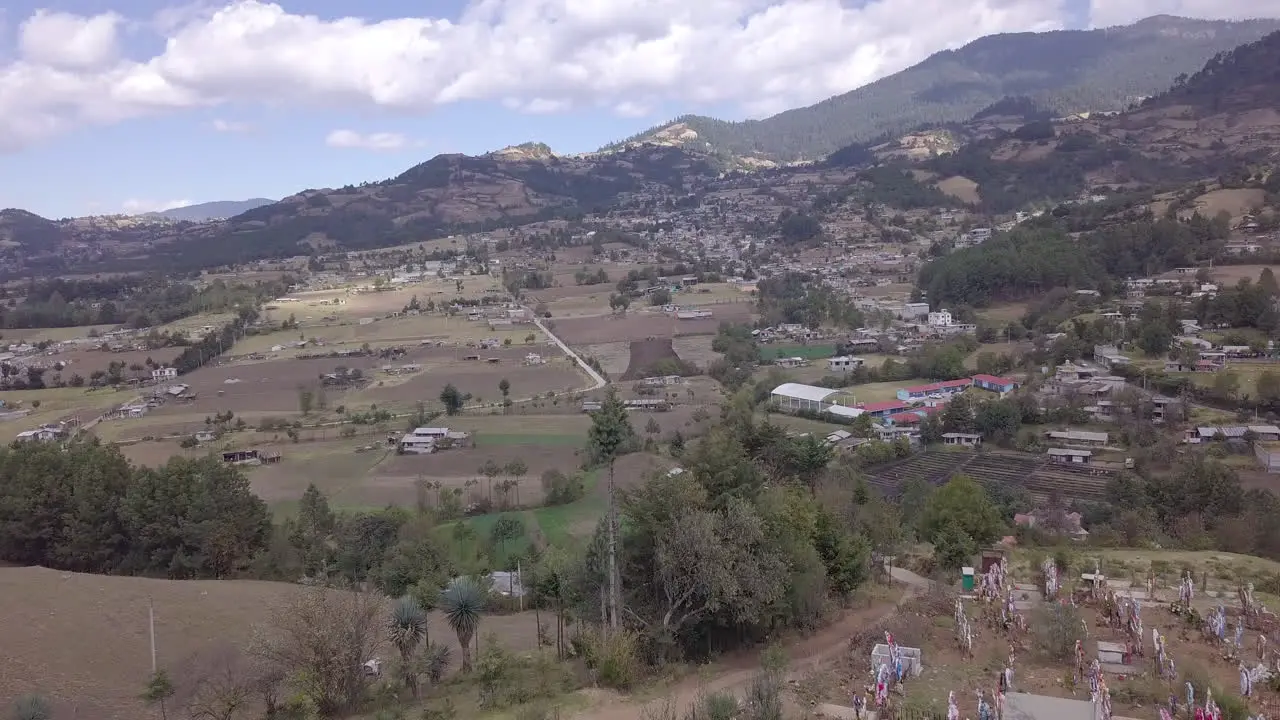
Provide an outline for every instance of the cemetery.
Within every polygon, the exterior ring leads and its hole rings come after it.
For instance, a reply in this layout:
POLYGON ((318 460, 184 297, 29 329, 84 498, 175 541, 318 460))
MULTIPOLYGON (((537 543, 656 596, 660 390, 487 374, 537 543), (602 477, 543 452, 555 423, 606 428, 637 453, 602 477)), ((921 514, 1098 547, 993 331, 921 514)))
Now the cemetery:
POLYGON ((1014 563, 1008 554, 991 550, 976 563, 907 596, 896 614, 850 640, 850 651, 834 670, 844 698, 815 706, 816 715, 856 719, 1039 720, 1257 720, 1280 718, 1280 655, 1275 649, 1276 618, 1257 598, 1252 582, 1229 583, 1187 570, 1108 578, 1099 561, 1084 554, 1074 559, 1079 567, 1064 567, 1063 557, 1041 556, 1014 563))

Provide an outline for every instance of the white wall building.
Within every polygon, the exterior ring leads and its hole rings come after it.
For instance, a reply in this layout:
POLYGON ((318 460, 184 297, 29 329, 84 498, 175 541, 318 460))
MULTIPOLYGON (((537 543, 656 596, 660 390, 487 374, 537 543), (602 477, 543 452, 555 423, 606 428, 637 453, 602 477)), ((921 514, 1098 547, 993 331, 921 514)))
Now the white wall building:
POLYGON ((934 327, 947 327, 953 325, 953 318, 949 310, 942 309, 936 312, 929 312, 927 318, 927 324, 934 327))

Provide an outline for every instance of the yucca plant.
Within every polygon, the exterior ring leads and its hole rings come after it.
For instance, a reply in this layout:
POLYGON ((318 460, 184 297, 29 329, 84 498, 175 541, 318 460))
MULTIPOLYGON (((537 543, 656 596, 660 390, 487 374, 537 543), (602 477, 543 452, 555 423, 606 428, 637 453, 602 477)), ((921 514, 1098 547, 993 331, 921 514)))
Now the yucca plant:
POLYGON ((388 637, 400 654, 400 668, 404 685, 411 690, 415 698, 418 697, 418 681, 414 658, 417 649, 428 637, 428 620, 426 612, 414 598, 406 595, 394 603, 388 625, 388 637))
POLYGON ((460 577, 453 581, 442 595, 440 605, 450 626, 456 634, 462 649, 462 671, 469 672, 471 668, 471 656, 470 643, 478 629, 487 600, 487 590, 471 577, 460 577))
POLYGON ((421 654, 421 667, 424 673, 432 684, 437 684, 443 679, 451 660, 451 650, 447 646, 436 643, 430 643, 421 654))
POLYGON ((42 696, 33 694, 18 697, 13 706, 12 716, 13 720, 49 720, 53 717, 51 703, 42 696))

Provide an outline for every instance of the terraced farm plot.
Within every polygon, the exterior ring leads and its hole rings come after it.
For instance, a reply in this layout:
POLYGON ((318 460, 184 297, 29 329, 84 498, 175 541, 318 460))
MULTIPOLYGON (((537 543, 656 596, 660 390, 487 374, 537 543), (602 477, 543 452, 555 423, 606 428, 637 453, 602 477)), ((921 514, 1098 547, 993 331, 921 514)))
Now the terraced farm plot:
POLYGON ((933 485, 943 484, 954 475, 963 474, 987 485, 1024 488, 1035 500, 1042 502, 1054 494, 1065 500, 1084 500, 1097 501, 1106 499, 1108 482, 1116 475, 1113 471, 1082 465, 1073 465, 1050 462, 1044 456, 1003 452, 980 452, 937 450, 927 450, 909 458, 874 469, 869 475, 869 482, 890 498, 900 493, 903 484, 912 479, 921 479, 933 485))

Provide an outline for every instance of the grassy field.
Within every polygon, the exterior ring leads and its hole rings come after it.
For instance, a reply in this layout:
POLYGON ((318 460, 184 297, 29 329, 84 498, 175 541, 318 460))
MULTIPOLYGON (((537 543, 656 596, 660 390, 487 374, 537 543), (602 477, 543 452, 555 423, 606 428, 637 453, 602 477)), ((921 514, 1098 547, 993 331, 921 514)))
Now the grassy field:
POLYGON ((930 381, 923 379, 909 379, 909 380, 875 383, 851 386, 843 391, 854 396, 858 403, 866 403, 886 401, 897 399, 897 391, 902 388, 910 386, 928 383, 930 381))
POLYGON ((1030 303, 1026 302, 1020 302, 1016 303, 1006 303, 994 305, 982 310, 979 315, 990 322, 1004 324, 1013 321, 1018 321, 1024 316, 1030 303))
POLYGON ((75 327, 54 328, 5 329, 0 334, 6 345, 12 343, 28 342, 33 344, 44 341, 61 342, 88 337, 93 332, 103 333, 115 329, 120 326, 107 324, 75 327))
MULTIPOLYGON (((1280 374, 1280 364, 1274 363, 1263 363, 1231 362, 1223 372, 1227 372, 1235 374, 1239 381, 1239 395, 1257 396, 1257 381, 1263 372, 1269 371, 1276 374, 1280 374)), ((1172 377, 1185 377, 1190 379, 1197 385, 1203 387, 1213 387, 1218 373, 1167 373, 1172 377)))
MULTIPOLYGON (((95 720, 131 720, 159 717, 158 711, 145 707, 139 696, 150 670, 148 604, 154 603, 158 659, 161 667, 177 667, 193 652, 218 647, 246 648, 257 628, 270 621, 273 612, 302 588, 292 584, 250 581, 176 581, 77 574, 34 567, 26 568, 0 568, 0 611, 5 619, 5 652, 0 655, 0 698, 13 698, 24 693, 41 692, 55 700, 55 717, 91 718, 95 720)), ((529 652, 537 646, 534 612, 501 615, 485 614, 479 629, 483 636, 496 635, 503 646, 516 652, 529 652)), ((434 611, 429 618, 433 641, 450 645, 456 670, 460 651, 443 615, 434 611)), ((378 653, 385 658, 393 656, 394 648, 382 647, 378 653)))

